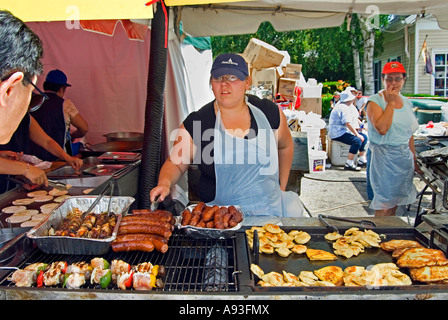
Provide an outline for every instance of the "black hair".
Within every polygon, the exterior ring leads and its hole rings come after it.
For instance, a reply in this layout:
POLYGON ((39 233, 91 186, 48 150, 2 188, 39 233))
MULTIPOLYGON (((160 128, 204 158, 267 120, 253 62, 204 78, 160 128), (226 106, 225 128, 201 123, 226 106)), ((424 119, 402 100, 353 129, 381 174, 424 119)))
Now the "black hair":
POLYGON ((60 88, 66 87, 66 85, 54 83, 52 82, 45 81, 43 84, 43 87, 45 91, 59 92, 60 88))
POLYGON ((17 71, 23 72, 25 76, 31 79, 35 76, 41 74, 43 70, 43 65, 41 59, 43 55, 43 47, 40 39, 23 21, 16 17, 10 12, 6 10, 0 10, 0 78, 4 78, 17 71))

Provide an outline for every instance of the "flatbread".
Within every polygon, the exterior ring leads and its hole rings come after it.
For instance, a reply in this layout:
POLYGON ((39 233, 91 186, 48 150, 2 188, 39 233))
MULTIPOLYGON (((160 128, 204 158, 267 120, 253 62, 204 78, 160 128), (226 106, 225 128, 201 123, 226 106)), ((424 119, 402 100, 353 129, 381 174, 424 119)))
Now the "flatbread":
POLYGON ((26 206, 13 205, 13 206, 4 207, 2 210, 3 213, 8 213, 8 214, 17 212, 18 211, 25 210, 26 208, 26 206))
POLYGON ((307 249, 306 252, 307 257, 311 260, 337 260, 337 256, 329 252, 323 250, 313 249, 307 249))
POLYGON ((68 195, 62 195, 57 197, 52 201, 59 203, 65 200, 66 198, 70 198, 72 196, 68 195))
POLYGON ((59 205, 59 203, 56 203, 55 202, 51 203, 45 204, 40 207, 41 212, 46 214, 50 213, 53 209, 59 205))
POLYGON ((417 268, 428 266, 433 266, 437 265, 440 266, 444 265, 448 265, 448 261, 441 250, 434 249, 420 248, 410 248, 403 253, 397 261, 397 265, 400 267, 417 268))
POLYGON ((68 190, 59 190, 56 188, 53 189, 48 192, 48 194, 56 197, 59 196, 64 195, 68 193, 68 190))
POLYGON ((83 194, 89 194, 93 189, 94 191, 94 188, 91 188, 83 190, 83 194))
POLYGON ((419 268, 413 268, 409 269, 411 278, 415 281, 426 282, 433 282, 444 281, 448 279, 448 266, 446 265, 444 266, 427 266, 419 268))
POLYGON ((34 191, 27 193, 28 198, 29 197, 33 197, 44 196, 48 194, 48 192, 44 190, 36 190, 38 191, 34 191))
POLYGON ((20 224, 20 227, 33 227, 40 223, 41 222, 36 220, 32 221, 34 220, 31 220, 23 222, 20 224))
POLYGON ((14 216, 14 215, 4 219, 8 222, 12 224, 21 223, 25 221, 26 221, 30 220, 31 216, 32 215, 24 215, 14 216))
POLYGON ((31 217, 31 221, 41 221, 49 216, 47 215, 49 214, 40 213, 42 214, 38 214, 31 217))
POLYGON ((18 211, 13 214, 12 216, 21 216, 28 215, 32 216, 38 214, 39 212, 38 210, 34 209, 26 209, 24 210, 18 211))
POLYGON ((45 195, 43 196, 38 196, 34 197, 34 201, 37 202, 45 202, 53 200, 54 197, 50 195, 45 195))
POLYGON ((12 201, 13 206, 14 205, 19 205, 17 206, 21 205, 25 206, 30 204, 34 202, 34 198, 23 198, 19 199, 16 199, 12 201))

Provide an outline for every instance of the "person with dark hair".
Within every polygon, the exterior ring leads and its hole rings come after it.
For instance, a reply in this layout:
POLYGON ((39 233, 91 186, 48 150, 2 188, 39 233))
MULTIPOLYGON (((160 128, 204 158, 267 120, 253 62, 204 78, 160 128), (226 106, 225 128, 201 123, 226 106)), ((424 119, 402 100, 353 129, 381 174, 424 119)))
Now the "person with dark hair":
POLYGON ((417 193, 413 182, 414 172, 417 169, 413 134, 418 128, 418 122, 412 110, 412 102, 400 93, 406 79, 406 70, 401 63, 395 61, 385 64, 382 73, 382 80, 385 89, 370 97, 366 107, 368 126, 368 134, 370 141, 367 164, 368 192, 374 192, 370 207, 375 210, 375 216, 394 216, 398 205, 408 205, 415 202, 417 193))
MULTIPOLYGON (((30 104, 31 95, 37 80, 37 76, 41 74, 43 67, 41 60, 43 53, 42 43, 37 35, 22 21, 6 10, 0 10, 0 144, 6 144, 10 139, 25 115, 30 104)), ((41 95, 40 98, 33 101, 33 107, 35 107, 45 99, 41 95)))
POLYGON ((228 53, 219 55, 212 64, 210 83, 215 99, 187 117, 181 126, 170 155, 160 171, 158 185, 150 191, 150 200, 164 200, 181 176, 191 164, 197 164, 200 172, 200 200, 207 203, 219 205, 239 205, 246 216, 300 216, 304 209, 298 195, 291 191, 285 191, 294 153, 292 137, 284 114, 272 101, 245 94, 251 83, 247 63, 241 55, 228 53))
MULTIPOLYGON (((49 99, 45 101, 39 109, 31 113, 32 115, 46 133, 60 145, 67 153, 72 154, 71 149, 71 143, 74 139, 83 137, 88 131, 88 123, 81 115, 71 100, 64 99, 66 88, 71 86, 67 81, 67 77, 63 71, 56 69, 49 72, 43 85, 45 92, 49 99), (70 135, 70 126, 72 125, 77 129, 70 135)), ((45 161, 53 161, 57 158, 54 155, 35 143, 31 143, 30 148, 32 154, 45 161)))

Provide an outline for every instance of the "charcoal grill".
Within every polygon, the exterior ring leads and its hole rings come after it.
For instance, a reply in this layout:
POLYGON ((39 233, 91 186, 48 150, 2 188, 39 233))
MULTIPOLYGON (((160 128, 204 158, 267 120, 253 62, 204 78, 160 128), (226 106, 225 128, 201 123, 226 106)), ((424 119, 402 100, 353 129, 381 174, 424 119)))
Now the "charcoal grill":
MULTIPOLYGON (((238 288, 238 275, 236 263, 235 238, 211 240, 194 240, 181 233, 174 233, 169 242, 169 251, 164 254, 155 251, 149 253, 140 251, 115 253, 111 250, 102 257, 110 262, 114 259, 122 260, 132 265, 144 262, 150 262, 154 265, 163 265, 166 270, 166 275, 163 280, 164 288, 156 288, 151 292, 236 292, 238 288)), ((27 256, 17 264, 17 258, 2 266, 16 266, 21 269, 32 263, 39 262, 50 263, 56 261, 65 261, 69 264, 81 261, 89 261, 96 256, 86 255, 74 255, 46 254, 34 246, 29 250, 30 242, 24 238, 25 243, 21 244, 17 256, 27 256)), ((16 288, 7 278, 15 271, 1 271, 0 287, 16 288)), ((103 292, 107 290, 113 290, 126 293, 111 284, 108 289, 102 289, 94 284, 85 284, 81 290, 85 290, 103 292)), ((44 289, 58 290, 64 288, 60 285, 44 289)), ((41 290, 41 288, 25 288, 29 290, 41 290)))

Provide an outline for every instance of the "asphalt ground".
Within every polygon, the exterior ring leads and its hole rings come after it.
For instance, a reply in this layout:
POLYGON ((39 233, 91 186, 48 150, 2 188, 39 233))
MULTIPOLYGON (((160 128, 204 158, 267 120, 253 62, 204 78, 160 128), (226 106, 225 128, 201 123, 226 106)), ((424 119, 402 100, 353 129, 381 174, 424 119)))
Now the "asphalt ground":
MULTIPOLYGON (((343 167, 336 166, 326 167, 325 172, 317 173, 305 174, 301 181, 301 188, 300 197, 306 209, 305 215, 316 217, 320 214, 330 215, 342 217, 366 217, 374 215, 374 210, 369 208, 370 202, 367 197, 366 176, 366 169, 357 172, 345 170, 343 167)), ((409 206, 404 206, 397 209, 397 216, 401 216, 406 221, 412 225, 418 209, 421 213, 422 208, 429 208, 431 201, 431 195, 426 193, 422 197, 421 203, 419 209, 419 203, 420 197, 417 197, 415 203, 409 206)), ((417 176, 414 180, 418 193, 424 188, 425 184, 417 176)))

